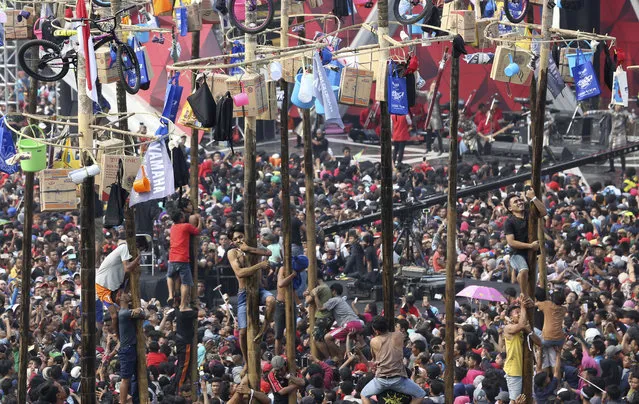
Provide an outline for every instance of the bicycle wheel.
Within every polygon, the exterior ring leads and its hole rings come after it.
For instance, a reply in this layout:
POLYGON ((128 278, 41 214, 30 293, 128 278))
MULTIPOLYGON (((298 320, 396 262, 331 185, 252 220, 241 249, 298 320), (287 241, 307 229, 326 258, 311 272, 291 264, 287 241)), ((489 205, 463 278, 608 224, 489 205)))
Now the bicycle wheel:
POLYGON ((52 82, 60 80, 66 75, 69 69, 70 62, 68 58, 62 56, 60 47, 55 43, 45 40, 32 40, 25 43, 18 51, 18 60, 20 67, 24 70, 26 74, 40 81, 47 82, 52 82))
POLYGON ((529 0, 507 0, 504 6, 504 11, 507 18, 510 22, 515 23, 519 23, 523 21, 527 14, 529 6, 529 0))
POLYGON ((429 21, 433 13, 434 7, 432 0, 396 0, 393 5, 393 12, 398 22, 407 25, 414 24, 423 19, 425 21, 429 21))
POLYGON ((111 3, 110 1, 98 0, 92 0, 93 4, 94 4, 100 7, 111 7, 111 3))
POLYGON ((264 31, 272 21, 274 14, 274 7, 273 0, 230 0, 229 9, 229 14, 231 22, 236 28, 245 33, 254 34, 264 31))
POLYGON ((135 94, 139 91, 141 78, 140 77, 140 67, 135 53, 131 47, 125 44, 119 44, 117 51, 117 63, 119 75, 126 91, 130 94, 135 94))

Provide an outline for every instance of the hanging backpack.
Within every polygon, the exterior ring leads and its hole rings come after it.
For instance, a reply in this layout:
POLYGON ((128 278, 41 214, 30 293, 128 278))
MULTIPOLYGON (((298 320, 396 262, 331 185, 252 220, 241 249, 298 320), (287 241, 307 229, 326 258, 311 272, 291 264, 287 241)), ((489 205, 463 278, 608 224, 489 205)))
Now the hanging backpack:
POLYGON ((122 187, 122 179, 124 174, 124 170, 122 160, 119 160, 117 177, 116 182, 111 185, 110 188, 109 198, 104 219, 104 228, 110 228, 122 225, 124 221, 124 207, 129 193, 122 187))
POLYGON ((194 93, 187 97, 187 100, 191 107, 193 113, 203 128, 213 128, 216 123, 216 104, 208 85, 206 83, 199 85, 199 88, 194 93))
POLYGON ((233 127, 233 115, 234 103, 230 93, 227 91, 225 95, 221 99, 217 108, 216 124, 213 135, 215 141, 226 141, 230 142, 231 152, 234 153, 232 145, 233 127))

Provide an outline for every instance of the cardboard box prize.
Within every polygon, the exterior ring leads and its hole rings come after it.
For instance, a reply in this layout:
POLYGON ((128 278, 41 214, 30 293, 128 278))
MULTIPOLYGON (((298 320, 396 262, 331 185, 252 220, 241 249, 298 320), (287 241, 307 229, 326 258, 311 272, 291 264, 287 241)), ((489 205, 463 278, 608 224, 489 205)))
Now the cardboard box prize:
POLYGON ((453 23, 453 21, 451 18, 451 12, 456 10, 455 7, 455 3, 453 0, 452 2, 446 3, 444 4, 442 13, 441 22, 441 28, 445 30, 451 30, 451 27, 453 23))
POLYGON ((559 70, 562 77, 565 83, 574 83, 574 79, 572 76, 567 56, 565 55, 572 54, 576 54, 577 48, 564 47, 560 49, 560 55, 559 70))
POLYGON ((102 84, 107 84, 114 83, 120 80, 119 73, 115 64, 109 69, 98 69, 98 78, 102 84))
POLYGON ((309 61, 313 54, 305 54, 305 56, 298 56, 293 58, 289 58, 282 61, 282 76, 286 82, 291 83, 295 83, 295 78, 298 73, 304 66, 304 62, 305 57, 306 57, 309 61))
POLYGON ((257 116, 257 120, 276 120, 278 115, 277 92, 277 81, 267 81, 266 86, 267 100, 268 106, 265 112, 257 116))
POLYGON ((493 47, 495 44, 493 40, 487 39, 487 35, 492 38, 499 37, 498 25, 496 24, 492 25, 487 33, 486 30, 491 23, 499 21, 497 18, 487 18, 485 19, 476 19, 476 40, 474 45, 480 49, 493 47))
POLYGON ((368 106, 371 96, 371 92, 373 80, 373 71, 350 67, 344 67, 341 72, 340 87, 339 91, 338 102, 343 104, 359 106, 368 106))
POLYGON ((525 84, 530 77, 532 71, 527 67, 531 61, 531 57, 530 53, 520 50, 518 50, 514 47, 498 46, 495 55, 490 76, 491 79, 498 81, 514 84, 525 84), (511 77, 506 76, 504 70, 510 63, 510 55, 512 55, 513 61, 519 66, 520 70, 518 74, 511 77))
POLYGON ((242 107, 234 106, 233 117, 256 117, 265 112, 268 107, 268 103, 266 91, 266 84, 264 78, 261 74, 251 73, 244 74, 233 76, 226 81, 227 87, 232 96, 245 92, 248 96, 249 104, 242 107))
POLYGON ((67 169, 47 169, 39 173, 40 191, 41 211, 65 211, 77 209, 78 200, 77 195, 77 185, 67 176, 71 170, 67 169))
POLYGON ((104 201, 108 200, 111 184, 115 183, 117 179, 117 174, 120 160, 123 162, 124 174, 122 182, 122 187, 126 190, 130 192, 141 164, 141 160, 139 156, 116 155, 104 154, 100 158, 102 171, 96 181, 99 186, 99 193, 104 201))
POLYGON ((202 23, 203 25, 202 16, 200 10, 200 3, 193 3, 187 6, 186 5, 187 15, 187 20, 188 32, 194 32, 198 31, 202 29, 202 23))
POLYGON ((450 31, 461 35, 466 43, 473 43, 476 39, 476 23, 474 11, 466 10, 451 10, 448 19, 448 23, 450 27, 450 31))
POLYGON ((213 96, 216 101, 223 96, 228 91, 228 87, 226 82, 231 76, 224 74, 217 73, 213 73, 206 76, 206 82, 213 96))
POLYGON ((109 46, 103 46, 96 50, 95 51, 96 60, 97 64, 97 68, 100 69, 107 70, 111 66, 112 58, 111 52, 109 46))

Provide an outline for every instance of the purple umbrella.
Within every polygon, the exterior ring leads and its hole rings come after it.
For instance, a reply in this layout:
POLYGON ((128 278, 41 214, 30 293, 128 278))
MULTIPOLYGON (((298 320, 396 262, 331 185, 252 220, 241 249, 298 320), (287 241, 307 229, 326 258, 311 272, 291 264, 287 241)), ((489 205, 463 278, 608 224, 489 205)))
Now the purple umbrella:
POLYGON ((455 296, 464 297, 473 299, 482 300, 501 302, 507 302, 503 295, 497 290, 495 288, 483 286, 476 285, 472 285, 466 287, 455 296))

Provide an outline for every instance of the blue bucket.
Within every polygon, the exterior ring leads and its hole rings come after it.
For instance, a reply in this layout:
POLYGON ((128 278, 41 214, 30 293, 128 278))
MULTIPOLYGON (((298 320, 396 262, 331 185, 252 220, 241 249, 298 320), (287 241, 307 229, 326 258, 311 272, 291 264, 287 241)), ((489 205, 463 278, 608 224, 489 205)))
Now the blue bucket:
MULTIPOLYGON (((322 104, 320 103, 318 99, 315 99, 314 103, 315 107, 315 110, 317 114, 324 115, 324 108, 322 104)), ((338 95, 339 91, 339 86, 332 86, 333 91, 337 100, 338 95)))
POLYGON ((416 24, 411 24, 410 27, 410 34, 413 35, 421 36, 423 33, 422 27, 419 25, 415 25, 418 24, 425 24, 424 19, 420 19, 416 24))
POLYGON ((314 99, 307 103, 304 103, 299 100, 298 96, 301 84, 302 72, 296 75, 294 88, 291 97, 291 102, 298 107, 304 109, 310 109, 314 104, 314 99))
POLYGON ((570 54, 566 54, 566 57, 568 62, 570 75, 573 77, 572 69, 578 65, 576 64, 580 62, 578 61, 583 61, 588 60, 592 63, 594 59, 594 52, 592 51, 582 51, 583 57, 578 57, 577 53, 570 54))
POLYGON ((332 61, 329 65, 330 66, 335 67, 338 69, 334 70, 331 68, 327 68, 326 71, 327 79, 332 86, 338 86, 340 85, 341 77, 341 72, 343 68, 343 66, 340 62, 336 61, 332 61))
MULTIPOLYGON (((148 42, 150 39, 150 32, 146 31, 148 32, 134 32, 134 34, 138 41, 143 44, 144 43, 148 42)), ((138 26, 144 28, 148 28, 148 24, 135 24, 138 26)))

